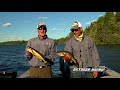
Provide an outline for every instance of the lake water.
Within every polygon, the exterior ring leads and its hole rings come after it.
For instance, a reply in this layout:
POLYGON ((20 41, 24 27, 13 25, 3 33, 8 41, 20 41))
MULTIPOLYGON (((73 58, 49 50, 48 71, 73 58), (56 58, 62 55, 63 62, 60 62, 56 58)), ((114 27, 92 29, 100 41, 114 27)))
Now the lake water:
MULTIPOLYGON (((6 45, 2 46, 1 44, 0 49, 0 72, 4 72, 2 71, 9 72, 17 72, 18 76, 22 74, 23 73, 28 70, 29 66, 27 59, 25 59, 24 55, 25 45, 14 45, 4 46, 6 45)), ((103 66, 107 66, 107 67, 112 69, 120 73, 120 47, 104 46, 97 46, 101 61, 101 65, 103 66)), ((53 76, 56 77, 60 75, 61 73, 59 69, 59 57, 53 62, 55 63, 52 67, 53 72, 53 76)), ((64 46, 65 45, 57 45, 57 47, 58 51, 59 51, 63 50, 64 46)))

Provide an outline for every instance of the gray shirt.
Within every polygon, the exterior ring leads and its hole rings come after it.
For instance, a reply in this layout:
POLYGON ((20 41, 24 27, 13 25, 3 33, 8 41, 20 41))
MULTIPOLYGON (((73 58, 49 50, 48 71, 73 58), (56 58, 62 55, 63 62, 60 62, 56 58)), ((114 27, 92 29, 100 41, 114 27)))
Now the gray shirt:
POLYGON ((69 52, 74 55, 74 57, 78 62, 79 64, 81 61, 84 68, 89 67, 98 67, 100 63, 100 60, 98 52, 96 46, 91 38, 87 36, 83 36, 83 38, 81 42, 79 41, 78 41, 73 37, 66 42, 66 45, 64 50, 69 52))
MULTIPOLYGON (((27 49, 28 46, 31 47, 37 51, 45 57, 43 58, 45 58, 51 61, 52 63, 54 60, 57 56, 55 54, 56 50, 56 46, 54 40, 47 37, 45 39, 41 40, 40 41, 39 37, 36 37, 31 39, 27 42, 26 49, 27 49)), ((30 67, 31 66, 45 66, 45 64, 39 60, 34 56, 29 60, 30 67)), ((27 58, 32 56, 29 56, 26 52, 26 50, 25 51, 25 57, 27 58)), ((50 66, 50 63, 49 64, 50 66)))

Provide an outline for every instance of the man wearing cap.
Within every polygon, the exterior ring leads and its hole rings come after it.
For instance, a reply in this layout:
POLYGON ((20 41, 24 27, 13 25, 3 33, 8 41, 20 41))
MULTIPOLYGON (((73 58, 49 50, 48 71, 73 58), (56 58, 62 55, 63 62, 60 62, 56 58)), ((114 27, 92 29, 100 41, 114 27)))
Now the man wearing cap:
POLYGON ((56 46, 54 40, 47 37, 49 36, 46 35, 47 29, 47 25, 46 27, 45 23, 41 22, 37 27, 38 37, 33 38, 28 41, 26 47, 25 52, 25 56, 29 61, 30 68, 29 71, 29 77, 36 78, 51 78, 52 76, 52 72, 51 65, 53 65, 53 60, 55 60, 56 56, 55 54, 56 50, 56 46), (32 48, 44 56, 43 58, 47 61, 47 64, 39 60, 33 55, 29 52, 27 50, 28 47, 31 47, 32 48))
MULTIPOLYGON (((92 39, 88 36, 84 35, 82 29, 82 25, 79 23, 81 22, 75 21, 72 25, 71 29, 70 29, 74 36, 66 42, 66 45, 64 50, 70 52, 72 54, 79 64, 79 68, 97 68, 99 66, 100 62, 100 60, 98 52, 95 44, 92 39)), ((73 66, 69 66, 70 70, 70 77, 73 78, 96 78, 98 76, 98 72, 97 71, 91 72, 84 72, 84 71, 82 72, 78 70, 79 71, 73 71, 73 70, 75 67, 75 65, 71 65, 73 66)), ((72 58, 67 54, 62 58, 67 62, 70 62, 68 61, 72 58)))

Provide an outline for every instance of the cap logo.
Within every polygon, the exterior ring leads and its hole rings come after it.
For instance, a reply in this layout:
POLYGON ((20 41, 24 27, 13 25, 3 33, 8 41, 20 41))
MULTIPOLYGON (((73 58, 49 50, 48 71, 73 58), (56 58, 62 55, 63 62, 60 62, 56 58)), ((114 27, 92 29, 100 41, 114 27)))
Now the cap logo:
POLYGON ((37 27, 38 28, 41 26, 45 26, 46 27, 45 23, 42 22, 38 24, 37 27))
POLYGON ((74 23, 73 22, 72 27, 79 27, 78 24, 79 23, 74 23))

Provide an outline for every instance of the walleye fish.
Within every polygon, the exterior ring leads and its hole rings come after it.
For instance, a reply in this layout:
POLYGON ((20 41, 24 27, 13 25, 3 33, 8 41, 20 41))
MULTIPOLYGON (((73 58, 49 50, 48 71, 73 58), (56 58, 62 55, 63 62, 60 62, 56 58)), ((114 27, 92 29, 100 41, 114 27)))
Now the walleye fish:
POLYGON ((56 55, 61 56, 63 56, 67 53, 70 57, 71 55, 71 58, 70 63, 74 62, 77 67, 79 67, 79 65, 77 61, 76 60, 73 55, 66 51, 60 51, 56 53, 56 55))
POLYGON ((33 55, 38 59, 41 61, 44 61, 42 62, 47 63, 47 60, 46 62, 42 55, 32 48, 30 47, 28 47, 27 50, 29 52, 33 54, 31 55, 33 55))

